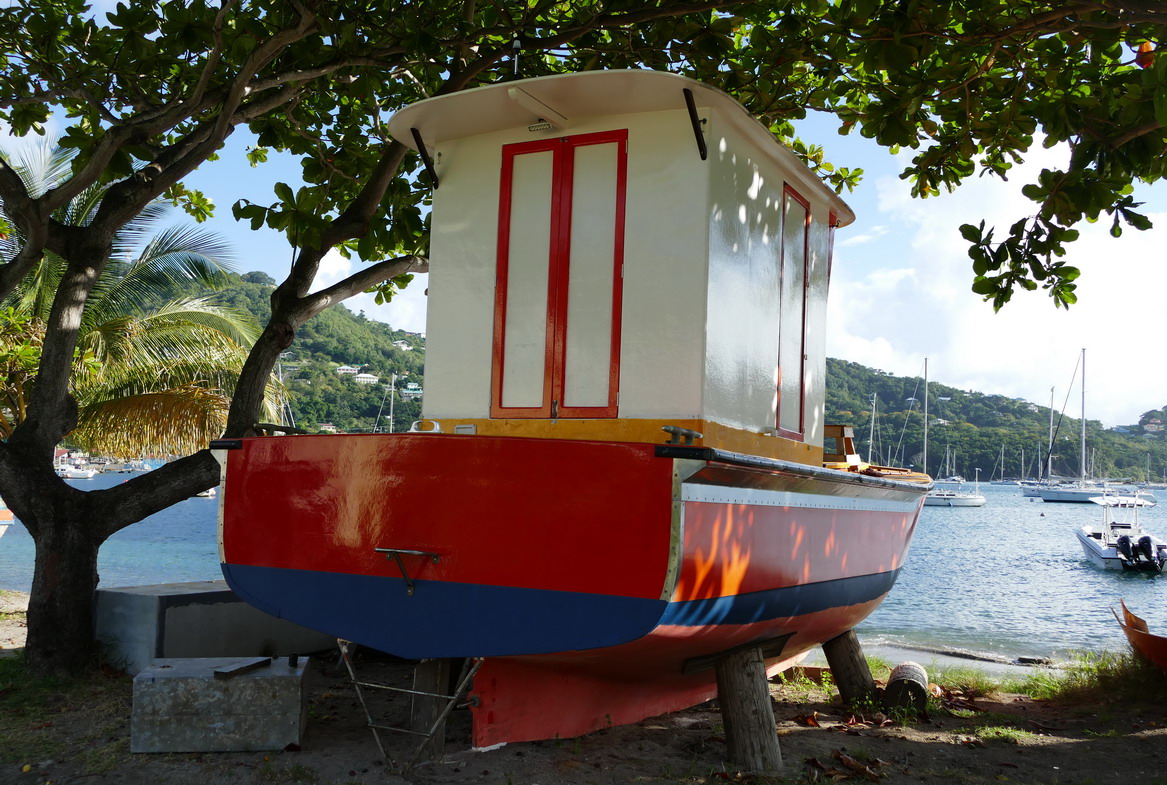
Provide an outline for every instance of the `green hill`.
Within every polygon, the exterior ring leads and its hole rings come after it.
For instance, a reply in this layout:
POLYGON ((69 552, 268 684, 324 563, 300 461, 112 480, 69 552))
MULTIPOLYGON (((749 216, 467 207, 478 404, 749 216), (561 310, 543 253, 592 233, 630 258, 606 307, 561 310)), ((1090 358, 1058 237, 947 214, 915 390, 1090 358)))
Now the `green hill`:
MULTIPOLYGON (((1020 399, 953 388, 930 379, 928 471, 939 475, 947 446, 956 455, 954 471, 971 480, 979 467, 982 481, 994 477, 1036 477, 1049 443, 1050 408, 1020 399)), ((862 456, 875 455, 878 463, 921 466, 923 443, 923 378, 899 377, 851 362, 828 358, 826 422, 854 425, 862 456), (877 414, 872 425, 872 408, 877 414)), ((1162 480, 1167 471, 1167 444, 1161 432, 1143 430, 1145 425, 1154 428, 1153 419, 1167 419, 1162 411, 1149 411, 1136 423, 1120 429, 1105 429, 1100 422, 1087 419, 1088 474, 1098 477, 1162 480)), ((1080 419, 1055 411, 1054 475, 1077 477, 1080 472, 1080 419)))
MULTIPOLYGON (((416 383, 424 390, 424 337, 393 328, 340 305, 326 310, 302 326, 277 368, 288 390, 292 416, 297 426, 315 431, 327 423, 344 432, 372 431, 375 426, 388 431, 390 407, 393 411, 393 431, 407 430, 412 422, 420 419, 421 400, 398 397, 391 404, 386 384, 397 374, 397 390, 403 390, 408 383, 416 383), (352 375, 337 374, 338 366, 351 366, 379 378, 375 384, 359 384, 352 375), (408 350, 394 343, 404 342, 408 350)), ((270 296, 274 283, 265 273, 253 273, 232 277, 230 287, 216 294, 217 300, 236 309, 250 313, 263 325, 270 316, 270 296)))
MULTIPOLYGON (((297 425, 314 431, 327 422, 348 433, 388 427, 389 401, 385 384, 397 373, 399 390, 412 381, 424 388, 424 336, 398 330, 341 306, 330 308, 303 326, 280 364, 297 425), (353 366, 380 378, 377 384, 363 385, 335 371, 341 365, 353 366), (411 349, 405 350, 393 344, 403 340, 411 349)), ((954 471, 972 480, 978 467, 982 481, 997 477, 1037 476, 1049 439, 1050 408, 1024 400, 957 389, 930 379, 929 472, 939 475, 946 448, 955 455, 954 471)), ((923 447, 923 378, 900 377, 847 361, 827 359, 826 422, 853 425, 862 455, 886 464, 921 466, 923 447), (872 423, 873 400, 876 417, 872 423)), ((1156 409, 1125 429, 1105 429, 1099 421, 1087 421, 1087 437, 1093 476, 1161 480, 1167 472, 1167 441, 1162 433, 1142 430, 1156 419, 1167 421, 1167 413, 1156 409)), ((264 272, 233 276, 231 286, 217 295, 225 303, 252 314, 266 324, 273 281, 264 272)), ((1075 478, 1079 473, 1079 419, 1055 413, 1054 474, 1075 478)), ((394 431, 403 430, 420 417, 420 401, 397 398, 393 407, 394 431)))

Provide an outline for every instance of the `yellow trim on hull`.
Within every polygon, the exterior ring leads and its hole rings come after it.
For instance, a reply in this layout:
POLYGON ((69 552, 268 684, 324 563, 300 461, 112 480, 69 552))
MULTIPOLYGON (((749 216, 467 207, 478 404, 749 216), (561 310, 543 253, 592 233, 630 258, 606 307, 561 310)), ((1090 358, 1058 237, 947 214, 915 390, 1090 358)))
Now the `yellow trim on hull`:
POLYGON ((494 419, 437 418, 423 422, 439 422, 442 433, 454 433, 456 426, 473 426, 476 435, 630 442, 658 444, 669 440, 670 436, 661 430, 665 426, 673 426, 699 432, 704 438, 694 440, 694 445, 816 466, 823 465, 823 448, 780 437, 754 433, 699 419, 533 419, 494 419))

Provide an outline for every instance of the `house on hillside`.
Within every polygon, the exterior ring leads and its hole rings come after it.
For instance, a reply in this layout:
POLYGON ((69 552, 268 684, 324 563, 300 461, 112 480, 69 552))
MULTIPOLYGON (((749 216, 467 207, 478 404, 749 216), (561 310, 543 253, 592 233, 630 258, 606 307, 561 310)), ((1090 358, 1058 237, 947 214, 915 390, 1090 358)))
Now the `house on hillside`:
POLYGON ((378 376, 368 373, 358 373, 353 378, 356 383, 366 385, 376 384, 379 380, 378 376))
POLYGON ((411 351, 413 347, 407 341, 403 340, 396 340, 398 341, 393 341, 392 345, 397 348, 404 351, 411 351))
POLYGON ((357 375, 361 370, 357 367, 345 365, 336 367, 336 373, 339 375, 357 375))
POLYGON ((400 395, 405 399, 417 399, 423 397, 423 390, 419 384, 415 382, 409 382, 400 391, 400 395))

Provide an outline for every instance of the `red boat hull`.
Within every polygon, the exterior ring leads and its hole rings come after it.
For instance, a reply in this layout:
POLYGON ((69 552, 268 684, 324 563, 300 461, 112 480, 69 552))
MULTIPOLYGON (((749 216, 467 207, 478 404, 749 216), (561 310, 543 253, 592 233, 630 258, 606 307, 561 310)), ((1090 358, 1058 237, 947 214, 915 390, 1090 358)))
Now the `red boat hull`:
POLYGON ((243 439, 228 455, 222 497, 222 558, 225 577, 239 596, 270 613, 404 658, 487 657, 473 684, 475 745, 575 735, 692 705, 715 694, 711 657, 740 645, 770 641, 775 665, 855 627, 889 592, 906 554, 925 489, 902 483, 697 448, 639 444, 492 437, 403 434, 243 439), (419 551, 433 556, 401 555, 403 568, 373 548, 419 551))

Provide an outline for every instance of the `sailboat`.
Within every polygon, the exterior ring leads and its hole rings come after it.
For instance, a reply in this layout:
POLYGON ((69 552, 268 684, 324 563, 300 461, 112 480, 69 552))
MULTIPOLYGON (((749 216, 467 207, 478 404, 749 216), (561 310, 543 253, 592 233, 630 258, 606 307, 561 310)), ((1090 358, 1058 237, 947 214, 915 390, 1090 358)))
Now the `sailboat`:
MULTIPOLYGON (((945 488, 934 488, 927 493, 924 500, 924 506, 967 507, 980 507, 985 505, 987 499, 979 493, 979 478, 974 485, 974 493, 969 493, 959 489, 945 488)), ((923 459, 925 470, 927 470, 928 431, 928 412, 929 390, 927 374, 927 360, 925 357, 924 374, 924 440, 923 459)), ((946 445, 945 463, 951 463, 950 454, 946 445)), ((946 466, 945 470, 950 472, 949 476, 954 476, 950 473, 952 467, 946 466)))
MULTIPOLYGON (((1072 483, 1046 486, 1038 489, 1037 494, 1045 502, 1091 503, 1095 498, 1109 493, 1113 495, 1114 491, 1104 483, 1093 482, 1088 479, 1086 442, 1085 347, 1081 351, 1080 369, 1081 389, 1080 450, 1080 468, 1078 481, 1072 483)), ((1147 494, 1139 494, 1146 501, 1154 502, 1153 497, 1149 498, 1147 494)))

